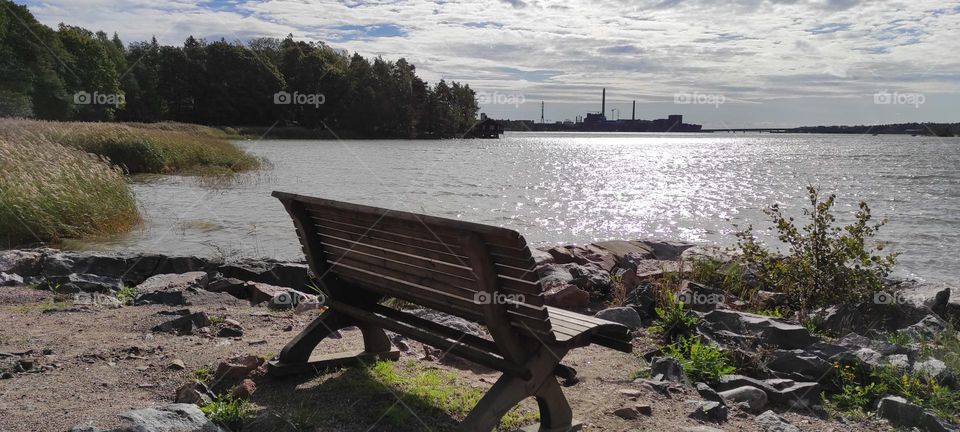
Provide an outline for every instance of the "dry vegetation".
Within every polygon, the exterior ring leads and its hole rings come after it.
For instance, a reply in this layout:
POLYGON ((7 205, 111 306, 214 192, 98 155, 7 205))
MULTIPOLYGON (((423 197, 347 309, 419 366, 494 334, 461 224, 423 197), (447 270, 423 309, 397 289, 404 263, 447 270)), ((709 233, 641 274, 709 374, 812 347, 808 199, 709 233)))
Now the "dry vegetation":
POLYGON ((227 138, 239 136, 230 131, 195 125, 176 123, 141 124, 57 122, 11 119, 1 119, 0 124, 0 246, 109 234, 127 231, 138 223, 140 218, 132 192, 123 173, 144 173, 226 175, 259 167, 261 162, 229 142, 227 138))

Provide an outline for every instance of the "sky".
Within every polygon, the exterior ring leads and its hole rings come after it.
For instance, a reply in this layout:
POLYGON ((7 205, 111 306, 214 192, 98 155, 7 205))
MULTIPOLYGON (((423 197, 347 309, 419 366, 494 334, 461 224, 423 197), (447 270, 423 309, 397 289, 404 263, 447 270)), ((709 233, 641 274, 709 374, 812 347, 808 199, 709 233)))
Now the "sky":
POLYGON ((601 110, 601 88, 607 88, 607 118, 630 118, 634 99, 638 119, 664 118, 669 114, 684 114, 686 122, 712 127, 775 127, 846 124, 880 124, 919 121, 960 122, 960 1, 821 0, 621 0, 565 1, 543 0, 376 0, 372 1, 280 0, 218 0, 190 2, 181 0, 32 0, 24 2, 41 22, 53 27, 62 22, 111 33, 115 30, 126 43, 156 37, 161 43, 181 44, 188 35, 233 41, 265 36, 281 38, 289 34, 370 57, 405 58, 416 66, 419 75, 431 83, 444 79, 468 83, 478 94, 482 111, 495 118, 539 119, 542 100, 546 122, 561 121, 601 110))

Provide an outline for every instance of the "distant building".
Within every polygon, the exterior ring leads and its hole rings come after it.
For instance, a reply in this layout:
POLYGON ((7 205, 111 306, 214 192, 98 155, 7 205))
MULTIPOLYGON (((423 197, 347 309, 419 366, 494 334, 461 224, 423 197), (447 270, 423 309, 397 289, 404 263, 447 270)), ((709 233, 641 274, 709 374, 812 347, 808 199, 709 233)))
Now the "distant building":
POLYGON ((487 117, 485 113, 481 113, 481 120, 472 130, 472 136, 480 138, 498 138, 504 132, 503 126, 497 121, 487 117))

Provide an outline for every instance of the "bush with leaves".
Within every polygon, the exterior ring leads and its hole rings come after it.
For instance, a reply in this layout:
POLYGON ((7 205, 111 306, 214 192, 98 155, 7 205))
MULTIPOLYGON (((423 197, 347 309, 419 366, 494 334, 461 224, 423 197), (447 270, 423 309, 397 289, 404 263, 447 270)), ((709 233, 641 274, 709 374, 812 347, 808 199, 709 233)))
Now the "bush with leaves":
POLYGON ((787 247, 784 256, 766 247, 755 237, 751 226, 737 234, 742 261, 755 271, 760 283, 767 288, 787 294, 791 307, 803 318, 817 307, 861 301, 884 289, 884 280, 890 273, 895 262, 896 254, 883 255, 884 244, 872 240, 886 221, 873 224, 870 207, 861 201, 853 223, 842 227, 836 226, 832 209, 835 202, 835 195, 822 199, 816 187, 808 186, 808 197, 811 208, 803 210, 810 223, 801 227, 776 204, 765 211, 772 219, 778 240, 787 247))
POLYGON ((672 292, 662 296, 661 305, 656 307, 655 311, 660 322, 655 325, 654 330, 660 333, 666 341, 671 342, 694 331, 700 320, 699 316, 684 308, 684 303, 677 298, 672 292))
POLYGON ((665 355, 676 359, 681 364, 684 372, 691 381, 711 384, 718 383, 722 376, 734 373, 736 370, 725 353, 719 348, 708 343, 704 343, 697 337, 692 337, 682 338, 679 342, 665 346, 662 350, 665 355))

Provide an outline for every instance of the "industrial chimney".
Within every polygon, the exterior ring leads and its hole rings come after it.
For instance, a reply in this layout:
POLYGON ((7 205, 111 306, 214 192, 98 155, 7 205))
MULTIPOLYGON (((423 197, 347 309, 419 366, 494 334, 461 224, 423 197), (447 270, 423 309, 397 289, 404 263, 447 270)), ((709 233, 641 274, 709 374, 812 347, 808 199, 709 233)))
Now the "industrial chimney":
POLYGON ((605 119, 605 111, 606 113, 605 106, 605 97, 606 91, 605 93, 605 88, 603 88, 602 97, 602 105, 601 114, 605 119))
POLYGON ((631 120, 636 120, 636 102, 637 101, 633 100, 633 104, 631 120))

